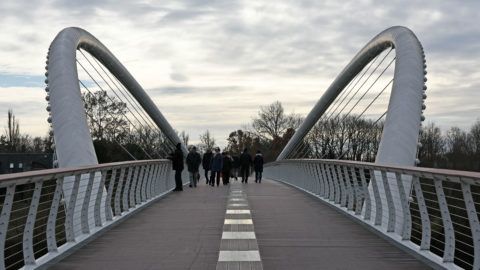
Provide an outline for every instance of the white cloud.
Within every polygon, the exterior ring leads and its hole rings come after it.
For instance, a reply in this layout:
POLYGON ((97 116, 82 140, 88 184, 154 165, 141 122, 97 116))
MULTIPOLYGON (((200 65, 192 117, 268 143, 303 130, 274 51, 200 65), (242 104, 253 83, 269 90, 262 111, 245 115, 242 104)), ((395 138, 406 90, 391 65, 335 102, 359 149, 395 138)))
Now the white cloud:
MULTIPOLYGON (((43 76, 46 51, 51 41, 63 27, 79 26, 97 36, 124 64, 144 87, 174 127, 189 132, 193 141, 205 128, 210 128, 219 140, 225 138, 231 130, 249 122, 259 106, 278 100, 283 102, 287 111, 306 114, 336 76, 364 44, 379 32, 392 25, 405 25, 413 30, 424 45, 427 56, 429 85, 426 116, 443 126, 460 125, 466 127, 480 116, 480 109, 477 105, 480 87, 480 30, 475 19, 480 6, 479 1, 463 1, 461 5, 451 1, 323 1, 306 0, 268 1, 217 1, 213 0, 167 1, 78 1, 56 0, 44 1, 19 0, 0 2, 0 24, 2 31, 0 42, 0 73, 43 76)), ((47 128, 42 90, 32 96, 32 103, 23 103, 25 96, 18 95, 20 88, 2 88, 0 94, 2 107, 11 105, 18 114, 25 132, 43 134, 47 128), (31 113, 22 113, 29 108, 31 113)))

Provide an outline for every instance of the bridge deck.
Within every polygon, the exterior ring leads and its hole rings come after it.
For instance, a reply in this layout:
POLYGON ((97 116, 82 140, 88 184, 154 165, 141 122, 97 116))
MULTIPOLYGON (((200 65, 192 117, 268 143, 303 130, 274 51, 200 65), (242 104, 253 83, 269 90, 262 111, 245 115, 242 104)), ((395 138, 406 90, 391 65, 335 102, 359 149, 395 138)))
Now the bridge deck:
MULTIPOLYGON (((260 254, 264 269, 427 269, 428 267, 318 200, 288 186, 268 180, 260 184, 250 183, 243 187, 247 194, 260 254)), ((217 265, 227 202, 228 188, 222 186, 213 188, 202 183, 195 191, 187 187, 184 192, 171 194, 101 236, 51 268, 58 269, 215 269, 217 265)))

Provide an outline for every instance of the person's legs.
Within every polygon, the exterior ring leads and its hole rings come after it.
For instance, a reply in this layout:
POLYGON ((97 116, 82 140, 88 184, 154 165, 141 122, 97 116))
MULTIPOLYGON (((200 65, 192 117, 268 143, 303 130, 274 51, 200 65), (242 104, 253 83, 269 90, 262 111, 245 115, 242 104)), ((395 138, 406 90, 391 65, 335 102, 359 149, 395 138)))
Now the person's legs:
POLYGON ((208 170, 206 169, 205 168, 204 173, 206 181, 206 184, 209 184, 209 179, 210 179, 208 174, 208 170))
POLYGON ((262 173, 264 172, 260 171, 259 174, 259 183, 261 183, 262 177, 262 173))
POLYGON ((245 181, 245 168, 243 165, 240 170, 241 177, 242 179, 242 183, 246 182, 245 181))
POLYGON ((260 172, 256 171, 255 172, 255 182, 259 181, 258 180, 258 173, 260 172))
POLYGON ((210 180, 208 184, 212 186, 214 186, 215 176, 215 172, 213 171, 211 171, 210 176, 210 180))
POLYGON ((221 178, 220 172, 216 172, 217 175, 216 180, 217 188, 219 186, 220 180, 220 176, 221 178))
POLYGON ((181 175, 181 171, 180 170, 176 170, 175 173, 175 180, 176 186, 175 190, 179 191, 183 190, 182 183, 181 175))
POLYGON ((193 172, 189 172, 189 178, 190 182, 189 187, 193 187, 194 185, 194 180, 195 182, 194 178, 195 176, 193 172))
POLYGON ((249 169, 251 168, 247 167, 245 169, 245 183, 248 183, 249 173, 250 175, 250 170, 249 169))

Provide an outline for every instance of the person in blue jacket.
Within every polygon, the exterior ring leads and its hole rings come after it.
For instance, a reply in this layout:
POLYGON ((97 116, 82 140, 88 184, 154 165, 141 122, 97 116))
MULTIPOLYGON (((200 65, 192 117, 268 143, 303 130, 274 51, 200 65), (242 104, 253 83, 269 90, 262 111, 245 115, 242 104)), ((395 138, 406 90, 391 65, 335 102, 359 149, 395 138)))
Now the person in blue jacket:
POLYGON ((220 148, 216 147, 218 148, 215 148, 215 152, 213 157, 211 161, 211 168, 210 185, 214 187, 215 181, 216 178, 217 187, 219 186, 220 180, 220 176, 222 171, 223 165, 223 157, 221 153, 220 152, 220 148))

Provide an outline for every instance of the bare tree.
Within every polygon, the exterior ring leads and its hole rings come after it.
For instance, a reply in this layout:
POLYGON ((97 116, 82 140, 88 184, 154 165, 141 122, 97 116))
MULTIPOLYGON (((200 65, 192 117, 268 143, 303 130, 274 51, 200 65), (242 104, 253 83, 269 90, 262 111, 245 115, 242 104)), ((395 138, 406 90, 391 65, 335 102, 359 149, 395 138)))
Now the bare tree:
POLYGON ((21 150, 21 137, 19 125, 19 122, 15 117, 13 110, 9 109, 8 112, 7 127, 5 130, 5 138, 7 146, 7 151, 13 152, 17 152, 21 150))
POLYGON ((208 149, 212 149, 215 147, 216 143, 215 139, 211 134, 209 130, 206 130, 205 133, 201 134, 199 138, 201 143, 200 146, 202 152, 206 151, 208 149))
POLYGON ((188 147, 189 143, 189 134, 188 134, 184 131, 182 131, 179 135, 180 138, 185 146, 186 147, 188 147))
POLYGON ((271 140, 277 139, 282 137, 289 128, 297 129, 302 122, 302 118, 298 115, 293 113, 288 115, 285 114, 284 109, 281 102, 277 101, 265 106, 261 106, 257 116, 253 118, 252 126, 256 134, 257 135, 264 139, 271 140))

